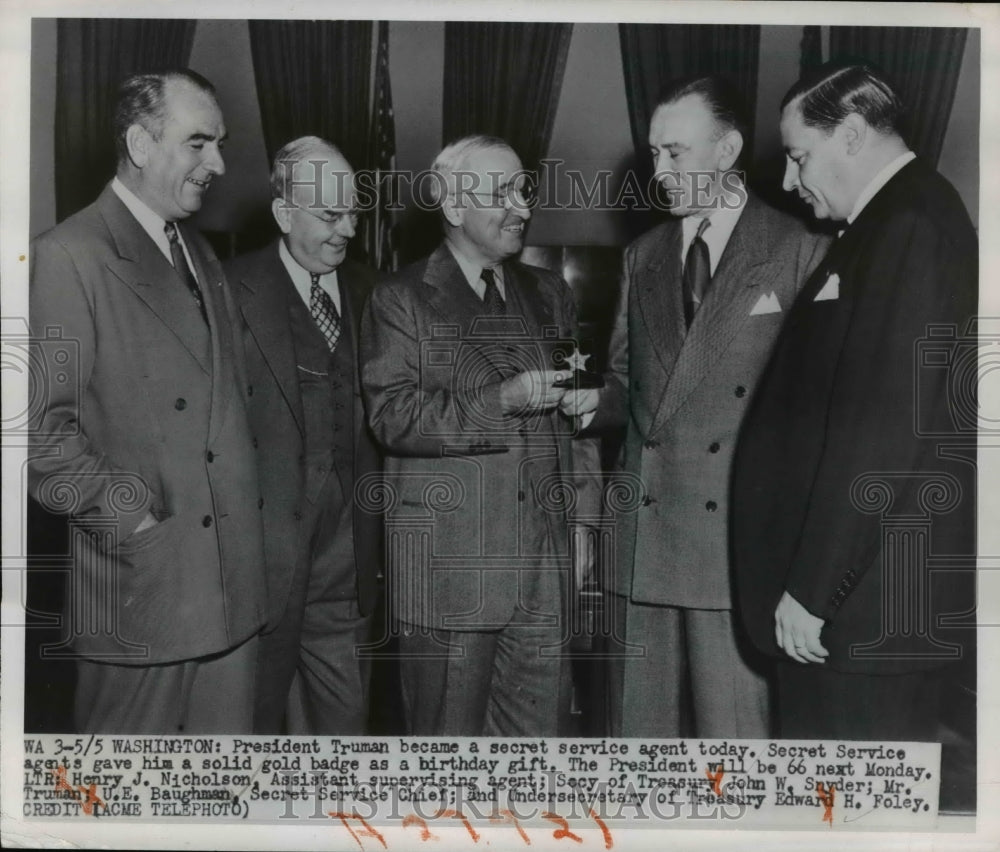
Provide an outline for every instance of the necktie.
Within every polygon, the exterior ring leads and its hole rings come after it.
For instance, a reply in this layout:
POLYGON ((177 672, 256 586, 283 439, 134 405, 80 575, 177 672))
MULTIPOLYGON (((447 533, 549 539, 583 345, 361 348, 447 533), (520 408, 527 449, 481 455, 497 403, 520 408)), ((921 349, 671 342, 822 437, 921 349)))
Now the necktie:
POLYGON ((310 305, 310 313, 326 340, 330 351, 333 352, 341 335, 340 317, 330 296, 319 284, 320 274, 311 272, 310 305))
POLYGON ((483 300, 488 314, 493 315, 503 315, 506 313, 505 302, 499 291, 496 281, 496 277, 494 271, 488 268, 484 268, 481 274, 481 278, 486 284, 483 300))
POLYGON ((683 273, 684 310, 686 323, 689 328, 708 289, 711 278, 710 258, 708 248, 702 236, 710 224, 709 218, 703 218, 687 252, 683 273))
POLYGON ((200 289, 196 280, 190 269, 181 244, 175 223, 169 222, 163 227, 170 246, 172 264, 182 281, 191 293, 204 320, 208 324, 207 314, 200 289))

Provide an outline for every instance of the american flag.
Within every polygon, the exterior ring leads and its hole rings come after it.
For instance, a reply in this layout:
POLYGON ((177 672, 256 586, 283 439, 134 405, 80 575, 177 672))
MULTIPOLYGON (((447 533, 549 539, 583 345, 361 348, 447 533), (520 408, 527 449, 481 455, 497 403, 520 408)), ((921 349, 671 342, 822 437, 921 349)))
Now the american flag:
POLYGON ((388 22, 378 22, 377 45, 375 62, 372 122, 370 138, 372 146, 370 164, 376 173, 379 194, 366 236, 369 259, 379 271, 391 271, 396 269, 396 255, 392 242, 392 213, 386 209, 389 203, 389 193, 380 180, 383 173, 393 171, 395 162, 395 132, 389 72, 389 35, 388 22))

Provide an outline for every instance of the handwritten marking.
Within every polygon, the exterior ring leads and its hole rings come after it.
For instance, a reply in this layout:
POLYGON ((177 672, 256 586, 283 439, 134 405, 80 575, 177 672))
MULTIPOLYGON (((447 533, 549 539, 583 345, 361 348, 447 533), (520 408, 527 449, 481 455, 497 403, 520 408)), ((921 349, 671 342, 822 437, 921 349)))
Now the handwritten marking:
POLYGON ((832 828, 833 822, 833 809, 835 798, 835 787, 831 784, 828 789, 824 787, 823 781, 817 781, 816 786, 817 796, 823 804, 825 808, 822 820, 828 822, 832 828))
POLYGON ((723 798, 723 793, 721 787, 721 782, 724 775, 724 769, 720 768, 717 773, 712 773, 710 768, 706 768, 705 773, 711 785, 714 794, 719 798, 723 798))
POLYGON ((558 814, 546 811, 542 813, 542 817, 558 824, 561 827, 553 831, 553 837, 557 840, 566 838, 571 839, 578 843, 582 843, 582 837, 570 832, 567 820, 558 814))
POLYGON ((95 805, 107 808, 105 803, 97 794, 97 784, 91 784, 87 787, 79 785, 75 787, 69 784, 66 778, 67 766, 60 766, 55 769, 48 770, 55 778, 55 792, 68 792, 80 805, 84 813, 89 816, 94 814, 95 805))
POLYGON ((444 810, 441 815, 445 817, 452 817, 461 820, 474 842, 478 842, 481 836, 476 832, 467 818, 459 812, 455 810, 444 810))
POLYGON ((347 814, 341 812, 331 811, 327 814, 333 818, 340 819, 342 823, 362 850, 365 849, 359 837, 370 837, 378 840, 384 849, 388 848, 384 838, 379 832, 371 827, 364 818, 355 813, 347 814), (348 822, 350 818, 358 821, 365 827, 356 832, 352 829, 348 822))
POLYGON ((512 823, 518 832, 522 839, 527 845, 531 845, 531 841, 520 825, 513 813, 509 810, 501 809, 498 815, 489 815, 488 819, 494 823, 504 823, 508 824, 512 823))
POLYGON ((606 849, 610 850, 613 846, 613 840, 609 828, 593 809, 590 810, 590 815, 601 829, 604 839, 606 849))
POLYGON ((433 834, 429 829, 426 822, 422 817, 412 814, 404 817, 402 823, 403 828, 416 824, 420 825, 420 837, 421 841, 438 840, 438 836, 433 834))

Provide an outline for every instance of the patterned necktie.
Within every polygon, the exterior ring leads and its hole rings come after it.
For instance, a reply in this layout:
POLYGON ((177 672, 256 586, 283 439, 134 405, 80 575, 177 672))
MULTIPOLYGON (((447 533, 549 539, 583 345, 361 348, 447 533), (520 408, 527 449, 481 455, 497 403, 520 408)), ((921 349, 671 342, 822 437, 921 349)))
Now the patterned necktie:
POLYGON ((711 271, 709 250, 702 236, 704 232, 710 225, 710 220, 706 217, 700 222, 696 234, 689 247, 684 266, 683 277, 684 311, 686 324, 689 328, 708 289, 711 278, 711 271))
POLYGON ((330 296, 319 284, 320 274, 311 272, 310 305, 310 313, 326 340, 330 351, 334 351, 341 333, 340 317, 330 296))
POLYGON ((483 300, 488 314, 493 315, 504 315, 506 312, 505 302, 498 288, 494 271, 488 268, 484 268, 481 274, 481 278, 486 284, 483 300))
POLYGON ((169 243, 172 263, 179 276, 192 295, 204 320, 208 325, 208 319, 201 292, 197 282, 188 265, 175 223, 169 222, 163 227, 169 243))

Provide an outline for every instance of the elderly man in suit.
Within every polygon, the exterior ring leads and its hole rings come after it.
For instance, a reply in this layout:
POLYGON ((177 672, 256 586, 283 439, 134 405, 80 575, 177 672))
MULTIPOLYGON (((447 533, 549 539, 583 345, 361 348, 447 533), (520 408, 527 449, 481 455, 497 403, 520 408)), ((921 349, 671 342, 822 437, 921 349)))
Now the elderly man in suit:
POLYGON ((625 641, 610 664, 610 724, 614 735, 650 737, 767 737, 770 729, 768 674, 760 658, 748 647, 732 617, 729 551, 729 476, 738 430, 779 328, 817 253, 817 240, 796 221, 772 209, 748 192, 736 168, 748 128, 738 96, 722 78, 704 77, 676 81, 664 90, 653 113, 648 137, 657 179, 670 198, 671 219, 642 236, 625 251, 623 288, 611 343, 608 384, 592 428, 627 419, 624 470, 641 478, 644 497, 638 511, 618 517, 616 559, 606 570, 605 587, 611 594, 617 637, 625 641), (693 703, 693 731, 683 725, 684 674, 689 673, 693 703))
POLYGON ((35 409, 28 492, 50 510, 73 513, 76 525, 91 535, 75 536, 68 613, 79 662, 74 715, 79 730, 103 733, 250 733, 257 635, 264 618, 263 552, 255 454, 244 410, 241 348, 232 328, 235 317, 218 262, 200 235, 182 221, 199 209, 211 182, 225 170, 220 150, 227 132, 210 82, 188 70, 132 76, 121 87, 115 115, 118 174, 97 201, 40 237, 31 248, 30 319, 40 361, 49 367, 35 391, 43 402, 35 409), (64 357, 47 364, 54 334, 63 340, 64 357))
POLYGON ((798 192, 818 218, 844 222, 843 230, 798 297, 746 421, 734 468, 734 551, 742 616, 756 646, 783 659, 778 667, 779 731, 785 737, 866 739, 936 739, 939 666, 960 656, 962 634, 941 617, 968 612, 974 605, 974 572, 930 571, 929 553, 961 558, 975 553, 975 447, 963 447, 959 428, 964 405, 976 413, 975 401, 953 396, 955 371, 967 326, 977 307, 977 239, 968 216, 953 186, 911 152, 897 131, 901 104, 886 80, 866 66, 825 66, 792 87, 783 100, 780 128, 787 155, 784 189, 798 192), (933 348, 932 358, 919 359, 923 340, 933 348))
POLYGON ((431 256, 400 271, 374 289, 362 326, 363 387, 372 427, 387 456, 390 597, 399 628, 403 699, 409 733, 420 735, 554 736, 568 696, 566 607, 569 596, 570 512, 594 514, 596 446, 573 440, 577 416, 595 403, 592 392, 556 387, 567 375, 552 369, 550 346, 573 336, 575 311, 571 290, 557 274, 517 263, 528 218, 526 177, 516 153, 502 139, 472 135, 444 148, 433 165, 434 187, 444 224, 446 240, 431 256))
POLYGON ((357 356, 361 314, 374 280, 373 270, 344 257, 358 218, 353 171, 336 146, 309 135, 288 143, 275 156, 271 177, 272 211, 282 236, 271 245, 231 261, 225 269, 244 320, 248 376, 252 391, 246 402, 255 441, 268 450, 260 461, 268 593, 268 624, 260 640, 255 730, 260 733, 361 735, 366 732, 368 672, 358 650, 368 639, 370 616, 376 601, 382 537, 378 514, 361 511, 354 500, 355 482, 378 468, 378 455, 366 426, 360 396, 357 356))

